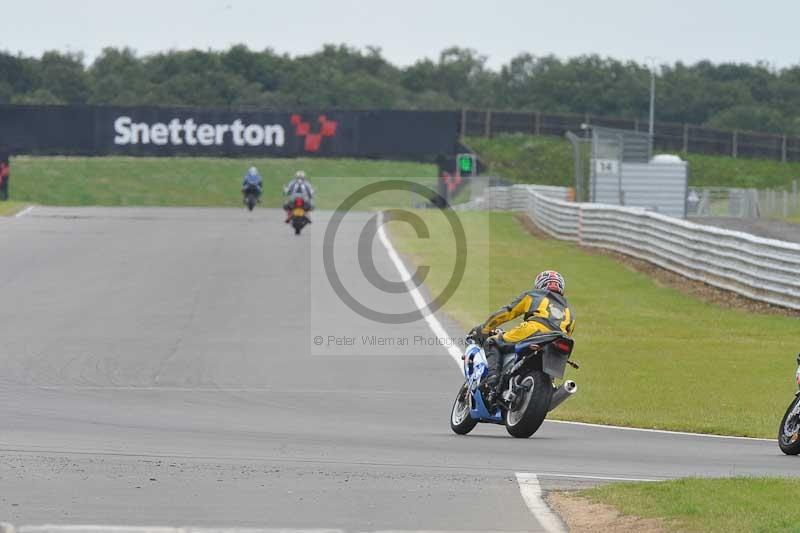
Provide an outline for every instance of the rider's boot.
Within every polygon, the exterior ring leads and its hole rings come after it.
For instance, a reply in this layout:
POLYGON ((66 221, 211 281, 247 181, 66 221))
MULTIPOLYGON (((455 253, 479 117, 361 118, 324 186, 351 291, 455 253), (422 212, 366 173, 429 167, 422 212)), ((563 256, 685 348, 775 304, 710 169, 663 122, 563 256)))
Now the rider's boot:
POLYGON ((484 391, 488 394, 486 395, 487 401, 491 404, 496 404, 499 402, 501 390, 501 381, 500 376, 502 356, 497 346, 490 341, 485 345, 485 352, 487 360, 489 373, 484 382, 484 391))

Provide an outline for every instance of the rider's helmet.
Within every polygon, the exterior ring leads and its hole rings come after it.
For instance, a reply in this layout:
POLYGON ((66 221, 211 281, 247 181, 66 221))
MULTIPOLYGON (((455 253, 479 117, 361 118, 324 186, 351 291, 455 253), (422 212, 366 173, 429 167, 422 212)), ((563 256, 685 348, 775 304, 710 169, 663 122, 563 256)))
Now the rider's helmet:
POLYGON ((248 170, 248 175, 252 176, 256 176, 258 175, 258 171, 256 167, 255 166, 251 166, 248 170))
POLYGON ((565 283, 564 279, 560 273, 552 270, 547 270, 538 274, 534 283, 535 288, 541 290, 546 290, 564 295, 565 283))
POLYGON ((302 181, 303 180, 307 179, 306 178, 305 172, 302 170, 298 170, 295 175, 295 178, 302 181))

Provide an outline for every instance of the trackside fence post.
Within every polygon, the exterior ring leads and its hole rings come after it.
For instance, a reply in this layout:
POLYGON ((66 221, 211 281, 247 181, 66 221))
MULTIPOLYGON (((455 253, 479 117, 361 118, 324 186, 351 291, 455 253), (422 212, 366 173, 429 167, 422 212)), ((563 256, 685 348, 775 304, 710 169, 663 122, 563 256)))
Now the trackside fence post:
POLYGON ((782 135, 781 148, 781 161, 785 163, 786 161, 787 163, 787 139, 786 135, 782 135))
POLYGON ((688 153, 689 149, 689 124, 685 123, 684 122, 683 135, 683 151, 684 153, 688 153))

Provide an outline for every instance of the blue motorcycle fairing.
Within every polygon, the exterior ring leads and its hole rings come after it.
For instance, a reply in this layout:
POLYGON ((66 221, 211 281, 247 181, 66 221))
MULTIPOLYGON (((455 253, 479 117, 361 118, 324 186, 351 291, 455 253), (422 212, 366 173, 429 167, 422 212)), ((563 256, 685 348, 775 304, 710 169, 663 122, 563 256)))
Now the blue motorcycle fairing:
POLYGON ((481 422, 496 423, 502 423, 502 411, 498 408, 494 414, 490 413, 483 399, 479 386, 481 381, 488 371, 484 350, 479 345, 472 343, 467 346, 463 359, 464 360, 463 369, 467 382, 467 386, 472 398, 472 405, 475 407, 470 409, 470 417, 481 422))
POLYGON ((493 416, 489 411, 483 400, 480 390, 477 389, 472 392, 475 408, 470 410, 470 417, 481 422, 501 423, 503 422, 501 410, 498 408, 493 416))
POLYGON ((479 345, 473 343, 468 345, 463 356, 463 370, 465 377, 469 380, 478 369, 477 378, 480 379, 485 372, 486 362, 483 350, 479 345))

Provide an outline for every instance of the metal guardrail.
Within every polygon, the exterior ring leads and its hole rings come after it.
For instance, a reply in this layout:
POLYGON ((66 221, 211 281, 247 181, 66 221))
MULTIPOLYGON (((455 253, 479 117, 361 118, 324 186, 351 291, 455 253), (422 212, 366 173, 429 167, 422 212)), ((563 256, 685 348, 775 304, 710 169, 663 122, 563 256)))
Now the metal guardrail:
POLYGON ((518 184, 509 186, 487 187, 481 196, 468 202, 452 206, 458 210, 484 210, 491 209, 502 210, 525 211, 528 207, 528 192, 537 192, 559 200, 567 200, 569 193, 569 189, 565 187, 554 186, 518 184))
MULTIPOLYGON (((760 301, 788 308, 800 310, 800 244, 761 238, 745 233, 692 223, 638 208, 620 207, 601 204, 567 202, 535 190, 518 188, 514 192, 524 198, 526 205, 524 210, 541 229, 555 238, 577 242, 582 245, 607 249, 646 261, 689 278, 760 301)), ((521 200, 513 201, 507 198, 511 191, 492 191, 488 188, 484 196, 506 195, 505 202, 485 203, 482 209, 509 209, 521 200)))

